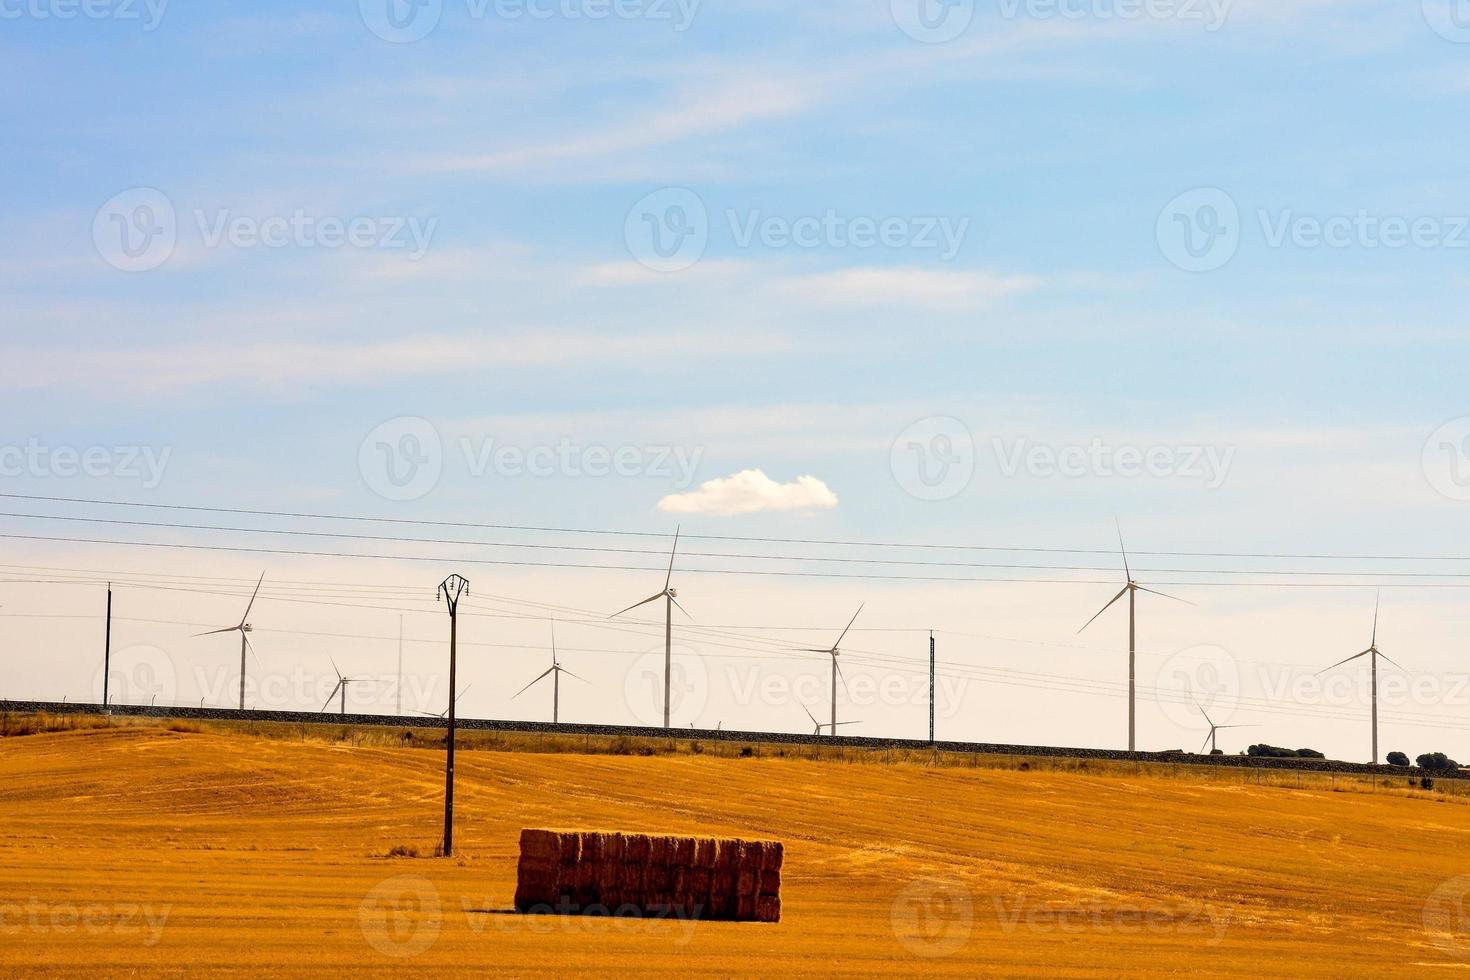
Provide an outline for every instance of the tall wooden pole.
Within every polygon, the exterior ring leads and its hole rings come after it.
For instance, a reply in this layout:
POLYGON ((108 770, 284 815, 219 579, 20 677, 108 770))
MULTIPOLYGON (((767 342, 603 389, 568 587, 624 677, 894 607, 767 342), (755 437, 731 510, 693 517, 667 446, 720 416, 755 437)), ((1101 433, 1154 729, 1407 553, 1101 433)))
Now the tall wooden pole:
POLYGON ((107 609, 104 648, 104 681, 103 704, 105 709, 110 709, 110 657, 112 618, 112 587, 109 581, 107 591, 107 609))
POLYGON ((469 590, 469 581, 456 574, 446 579, 439 587, 439 592, 447 603, 451 623, 450 644, 449 700, 447 732, 446 780, 443 835, 441 851, 443 857, 451 857, 453 853, 453 813, 456 716, 457 608, 460 597, 469 590))
POLYGON ((931 744, 935 744, 935 712, 936 690, 936 646, 934 634, 931 629, 929 639, 929 652, 930 656, 929 673, 929 740, 931 744))

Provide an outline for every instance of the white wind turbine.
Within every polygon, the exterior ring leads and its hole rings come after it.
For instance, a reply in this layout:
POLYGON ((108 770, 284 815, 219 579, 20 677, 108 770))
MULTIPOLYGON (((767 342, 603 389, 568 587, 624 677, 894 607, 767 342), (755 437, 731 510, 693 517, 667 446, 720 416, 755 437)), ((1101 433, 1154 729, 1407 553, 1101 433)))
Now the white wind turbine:
POLYGON ((1217 750, 1216 739, 1217 731, 1222 730, 1249 727, 1255 727, 1250 725, 1219 725, 1215 724, 1203 707, 1198 701, 1192 699, 1195 706, 1200 712, 1209 726, 1209 733, 1204 740, 1201 747, 1202 752, 1207 744, 1212 754, 1217 750))
MULTIPOLYGON (((817 721, 808 708, 803 703, 802 708, 814 725, 814 736, 821 736, 823 729, 829 726, 817 721)), ((837 724, 843 726, 859 724, 861 722, 855 721, 846 721, 837 724)))
POLYGON ((589 682, 561 666, 556 653, 553 621, 551 627, 551 644, 552 664, 550 668, 525 686, 513 696, 512 701, 549 675, 553 677, 553 724, 559 723, 559 689, 560 675, 564 673, 577 680, 590 684, 589 682))
MULTIPOLYGON (((420 710, 416 710, 415 713, 423 716, 444 719, 448 713, 447 706, 445 710, 437 714, 432 712, 420 710)), ((474 685, 471 683, 461 690, 454 700, 457 707, 459 701, 474 685)))
POLYGON ((238 631, 241 635, 240 680, 239 708, 243 711, 245 707, 246 663, 246 654, 256 655, 249 641, 249 634, 253 628, 247 621, 252 607, 260 589, 264 574, 263 572, 240 621, 237 625, 195 635, 200 636, 215 635, 238 631))
MULTIPOLYGON (((831 721, 829 726, 834 737, 839 724, 837 720, 837 687, 840 670, 838 659, 840 652, 840 644, 864 607, 864 603, 857 611, 839 636, 838 640, 829 648, 822 649, 814 648, 806 648, 802 652, 822 653, 830 655, 832 664, 831 681, 831 721)), ((845 676, 843 680, 845 685, 845 676)))
POLYGON ((337 696, 340 690, 341 696, 339 710, 339 714, 345 715, 345 702, 349 685, 358 682, 358 679, 353 679, 342 675, 334 660, 328 657, 339 680, 332 690, 319 713, 325 712, 333 697, 337 696))
POLYGON ((1375 597, 1375 609, 1370 647, 1323 670, 1319 674, 1329 671, 1364 656, 1370 656, 1371 688, 1372 764, 1378 764, 1378 658, 1381 657, 1403 671, 1403 667, 1379 651, 1376 640, 1381 594, 1375 597))
POLYGON ((1142 586, 1133 579, 1121 533, 1119 527, 1119 543, 1125 569, 1126 583, 1122 590, 1116 595, 1077 632, 1082 633, 1105 612, 1126 595, 1128 599, 1129 617, 1129 662, 1128 751, 1136 750, 1136 594, 1141 591, 1191 605, 1189 601, 1142 586))
POLYGON ((692 618, 677 600, 677 590, 671 584, 672 571, 677 550, 679 528, 676 527, 676 533, 671 552, 669 567, 664 588, 659 593, 619 611, 608 618, 613 619, 642 606, 660 599, 665 599, 666 622, 665 637, 666 652, 664 677, 663 727, 668 730, 670 723, 671 669, 672 653, 672 608, 676 606, 688 617, 692 618))

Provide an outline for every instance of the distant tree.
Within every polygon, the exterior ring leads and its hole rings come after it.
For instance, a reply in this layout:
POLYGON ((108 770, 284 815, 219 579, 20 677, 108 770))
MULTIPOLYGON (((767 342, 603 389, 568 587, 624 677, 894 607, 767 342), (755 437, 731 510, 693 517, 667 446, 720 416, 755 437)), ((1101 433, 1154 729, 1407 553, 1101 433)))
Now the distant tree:
POLYGON ((1416 759, 1418 766, 1423 769, 1431 771, 1454 771, 1460 768, 1458 763, 1441 752, 1436 752, 1419 755, 1416 759))
POLYGON ((1216 749, 1212 749, 1210 754, 1213 756, 1216 755, 1223 755, 1225 754, 1223 750, 1216 749))
POLYGON ((1309 758, 1320 759, 1325 758, 1323 753, 1308 748, 1293 750, 1263 743, 1250 746, 1246 753, 1251 756, 1274 758, 1309 758))
POLYGON ((1302 758, 1325 759, 1325 754, 1319 751, 1308 748, 1301 748, 1296 751, 1296 755, 1302 758))
POLYGON ((1409 766, 1410 762, 1409 758, 1404 752, 1394 751, 1387 754, 1387 764, 1395 766, 1409 766))

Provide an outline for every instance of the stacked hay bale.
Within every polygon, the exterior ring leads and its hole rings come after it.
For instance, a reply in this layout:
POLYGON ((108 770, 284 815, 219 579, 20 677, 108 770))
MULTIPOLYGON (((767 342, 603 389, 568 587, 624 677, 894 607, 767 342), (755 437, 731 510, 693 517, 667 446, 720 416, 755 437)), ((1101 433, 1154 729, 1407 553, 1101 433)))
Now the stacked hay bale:
POLYGON ((522 912, 629 914, 631 909, 642 915, 774 923, 780 920, 780 882, 784 851, 781 842, 679 837, 609 832, 526 829, 521 832, 516 909, 522 912))

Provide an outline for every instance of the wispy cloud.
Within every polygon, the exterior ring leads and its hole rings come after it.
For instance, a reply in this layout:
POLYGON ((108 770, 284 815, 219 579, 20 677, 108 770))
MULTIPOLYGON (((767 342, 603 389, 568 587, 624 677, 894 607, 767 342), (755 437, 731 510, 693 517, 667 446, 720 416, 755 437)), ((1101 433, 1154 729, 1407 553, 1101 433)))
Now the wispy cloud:
POLYGON ((980 270, 951 270, 947 269, 860 267, 825 273, 787 278, 774 287, 787 296, 820 306, 861 306, 884 305, 909 306, 935 310, 979 309, 991 306, 1000 300, 1033 290, 1043 283, 1039 277, 1024 275, 1006 275, 980 270))

